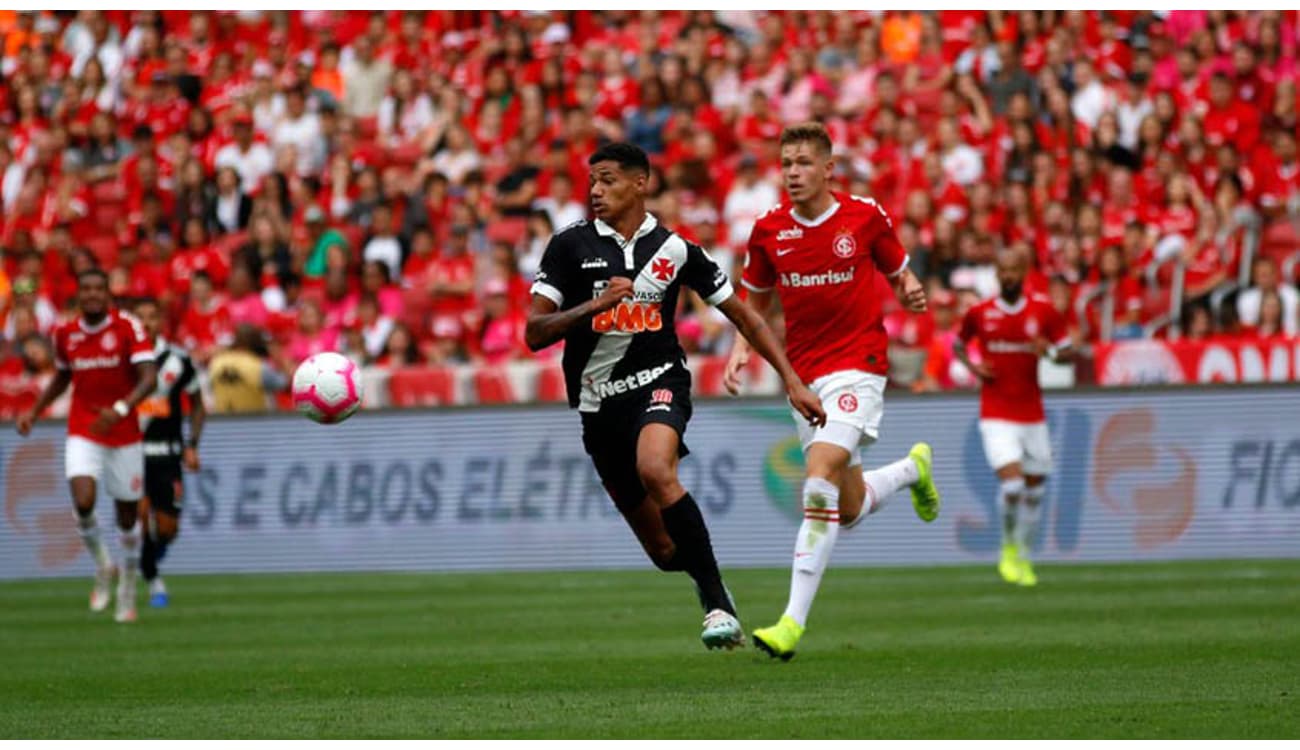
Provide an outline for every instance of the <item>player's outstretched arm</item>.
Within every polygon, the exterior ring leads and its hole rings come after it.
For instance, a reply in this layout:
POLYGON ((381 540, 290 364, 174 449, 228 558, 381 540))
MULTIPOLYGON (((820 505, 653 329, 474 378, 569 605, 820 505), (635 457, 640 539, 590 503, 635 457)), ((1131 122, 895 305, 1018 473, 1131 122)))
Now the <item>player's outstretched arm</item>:
POLYGON ((819 399, 799 378, 766 321, 746 303, 734 294, 716 306, 737 328, 745 340, 778 371, 785 385, 786 391, 792 405, 814 426, 825 425, 826 416, 819 399))
POLYGON ((16 428, 19 434, 25 437, 29 434, 35 421, 46 408, 62 395, 71 382, 71 370, 59 369, 44 390, 30 411, 18 417, 16 421, 16 428))
POLYGON ((575 324, 591 316, 610 309, 626 298, 632 296, 633 281, 625 277, 613 277, 599 296, 568 309, 561 311, 553 300, 539 294, 534 294, 525 329, 525 341, 530 350, 536 352, 559 341, 575 324))
POLYGON ((926 309, 927 301, 923 285, 910 268, 904 268, 898 275, 891 279, 897 296, 901 304, 911 312, 922 312, 926 309))
MULTIPOLYGON (((740 395, 740 374, 749 361, 751 347, 744 336, 736 336, 733 341, 733 345, 724 371, 723 384, 732 395, 740 395)), ((770 327, 773 295, 771 291, 755 291, 743 289, 737 296, 741 302, 746 302, 770 327), (748 297, 743 296, 748 291, 748 297)))

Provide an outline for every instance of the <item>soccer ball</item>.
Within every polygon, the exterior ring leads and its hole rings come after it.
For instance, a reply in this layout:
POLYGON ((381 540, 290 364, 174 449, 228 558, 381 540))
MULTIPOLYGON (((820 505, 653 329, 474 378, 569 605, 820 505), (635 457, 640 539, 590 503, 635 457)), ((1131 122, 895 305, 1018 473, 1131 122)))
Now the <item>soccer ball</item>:
POLYGON ((314 355, 302 362, 295 371, 292 382, 293 402, 299 411, 318 423, 331 424, 341 422, 351 416, 360 406, 362 395, 362 375, 356 364, 343 355, 335 352, 325 352, 314 355))

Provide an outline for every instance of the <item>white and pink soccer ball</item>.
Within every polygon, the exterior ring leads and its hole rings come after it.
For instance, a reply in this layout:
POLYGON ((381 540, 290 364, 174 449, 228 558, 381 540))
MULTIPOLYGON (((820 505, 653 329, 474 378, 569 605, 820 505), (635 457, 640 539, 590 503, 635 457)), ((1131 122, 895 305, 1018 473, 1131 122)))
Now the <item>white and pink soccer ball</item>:
POLYGON ((360 370, 355 363, 343 355, 335 352, 323 352, 304 360, 295 371, 292 382, 293 402, 299 411, 317 423, 332 424, 342 422, 353 414, 359 408, 362 398, 362 378, 360 370))

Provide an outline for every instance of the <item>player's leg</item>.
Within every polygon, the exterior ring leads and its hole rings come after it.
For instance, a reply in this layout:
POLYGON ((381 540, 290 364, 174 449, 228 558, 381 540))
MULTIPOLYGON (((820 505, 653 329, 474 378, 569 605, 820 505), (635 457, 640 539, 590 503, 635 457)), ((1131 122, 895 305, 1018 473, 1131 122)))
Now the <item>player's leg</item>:
POLYGON ((1018 583, 1027 586, 1037 585, 1037 577, 1032 562, 1032 550, 1038 534, 1042 503, 1046 489, 1045 483, 1052 466, 1050 439, 1045 422, 1023 426, 1024 457, 1022 467, 1025 479, 1025 487, 1015 529, 1015 542, 1021 557, 1021 575, 1018 583))
POLYGON ((105 467, 105 491, 115 499, 116 517, 119 533, 120 569, 115 614, 115 620, 119 622, 133 622, 136 618, 136 576, 140 561, 140 529, 137 506, 143 492, 144 457, 141 442, 109 449, 105 467))
POLYGON ((150 606, 163 608, 169 604, 169 598, 164 581, 159 572, 159 565, 179 530, 180 497, 182 490, 179 468, 172 466, 167 462, 146 459, 145 470, 145 499, 142 503, 140 516, 144 527, 141 551, 140 571, 149 588, 150 606))
POLYGON ((980 431, 986 456, 999 481, 997 504, 1001 521, 1001 553, 997 570, 1007 583, 1018 583, 1021 575, 1020 551, 1016 543, 1016 527, 1025 485, 1022 465, 1023 449, 1021 440, 1014 424, 1000 420, 980 420, 980 431))
POLYGON ((743 643, 743 632, 736 618, 735 605, 722 580, 707 527, 697 504, 679 481, 677 471, 681 448, 681 436, 677 425, 651 420, 643 426, 638 435, 636 454, 636 474, 646 491, 646 505, 652 504, 659 512, 663 529, 673 544, 673 555, 664 568, 684 570, 694 581, 706 612, 705 629, 702 637, 709 648, 730 648, 743 643))
POLYGON ((97 478, 102 474, 104 462, 103 447, 83 438, 73 436, 67 439, 65 454, 65 471, 76 514, 79 534, 91 557, 96 569, 89 605, 92 611, 104 611, 111 601, 112 582, 115 573, 110 553, 103 542, 94 511, 97 493, 97 478))

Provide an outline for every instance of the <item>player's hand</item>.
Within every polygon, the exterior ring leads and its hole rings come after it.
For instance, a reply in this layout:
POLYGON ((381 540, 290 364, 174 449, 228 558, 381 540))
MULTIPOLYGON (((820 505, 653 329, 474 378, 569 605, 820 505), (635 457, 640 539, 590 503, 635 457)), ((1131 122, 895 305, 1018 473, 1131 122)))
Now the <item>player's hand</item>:
POLYGON ((800 383, 788 389, 788 395, 791 405, 814 427, 824 426, 826 422, 826 416, 820 400, 806 385, 800 383))
POLYGON ((111 426, 115 424, 123 418, 109 406, 101 409, 99 415, 91 425, 90 430, 93 434, 105 434, 111 426))
POLYGON ((728 392, 734 395, 739 395, 741 385, 740 374, 749 361, 750 355, 749 347, 742 342, 738 340, 733 347, 725 367, 723 377, 723 383, 728 392))
POLYGON ((633 295, 633 283, 631 279, 626 277, 614 277, 609 280, 609 284, 594 301, 594 312, 603 312, 614 307, 621 301, 633 295))
POLYGON ((200 470, 201 466, 199 456, 195 448, 186 446, 183 450, 182 455, 182 464, 185 469, 192 472, 196 472, 200 470))
POLYGON ((899 284, 897 292, 900 301, 906 309, 912 312, 922 312, 926 310, 927 302, 924 287, 918 278, 910 272, 905 272, 899 284))
POLYGON ((32 429, 35 419, 35 415, 28 413, 17 416, 16 423, 16 429, 19 435, 25 437, 29 435, 32 429))
POLYGON ((991 382, 995 376, 992 368, 987 364, 982 362, 978 363, 972 362, 969 367, 973 374, 980 378, 981 382, 991 382))
POLYGON ((1051 348, 1050 342, 1046 339, 1040 336, 1033 339, 1031 343, 1032 349, 1036 356, 1041 358, 1047 356, 1047 355, 1051 348))

